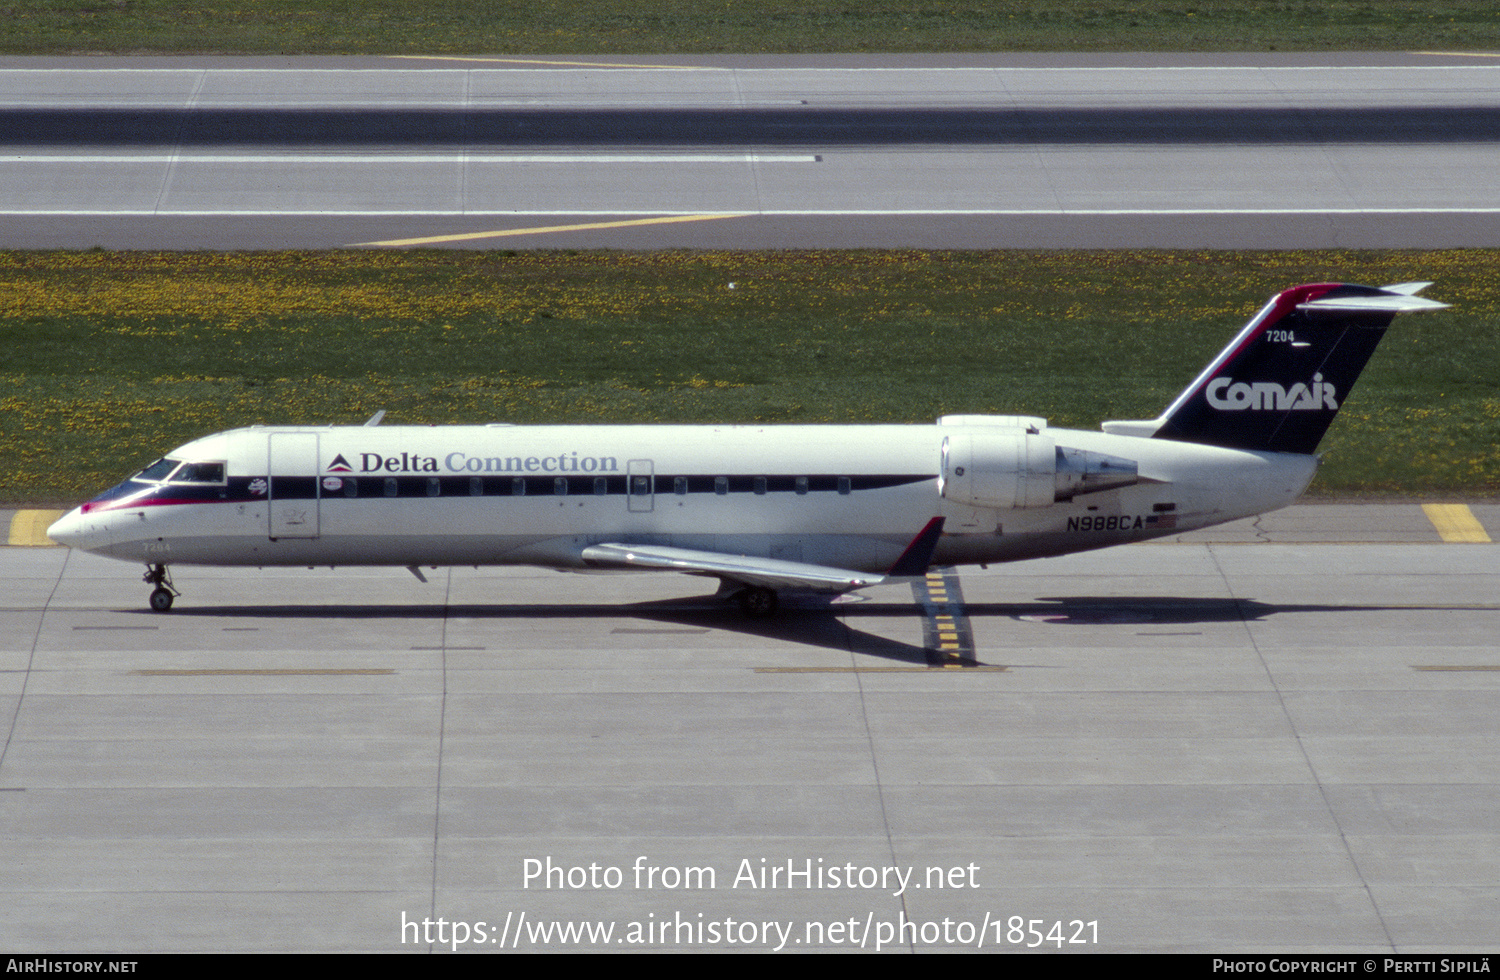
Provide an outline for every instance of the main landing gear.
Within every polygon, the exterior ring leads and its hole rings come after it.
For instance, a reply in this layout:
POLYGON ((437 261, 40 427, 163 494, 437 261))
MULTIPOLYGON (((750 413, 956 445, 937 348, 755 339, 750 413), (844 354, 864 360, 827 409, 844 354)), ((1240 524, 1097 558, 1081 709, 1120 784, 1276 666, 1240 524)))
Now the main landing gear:
POLYGON ((717 599, 737 604, 747 617, 758 619, 770 617, 775 614, 778 608, 778 594, 776 590, 768 587, 750 585, 728 578, 720 578, 719 590, 714 594, 717 599))
POLYGON ((169 611, 176 596, 180 594, 172 585, 168 567, 164 564, 149 564, 142 580, 155 586, 149 597, 150 608, 155 612, 162 613, 169 611))
POLYGON ((736 594, 734 598, 747 617, 758 619, 767 618, 775 614, 778 608, 778 595, 775 590, 763 587, 747 587, 736 594))

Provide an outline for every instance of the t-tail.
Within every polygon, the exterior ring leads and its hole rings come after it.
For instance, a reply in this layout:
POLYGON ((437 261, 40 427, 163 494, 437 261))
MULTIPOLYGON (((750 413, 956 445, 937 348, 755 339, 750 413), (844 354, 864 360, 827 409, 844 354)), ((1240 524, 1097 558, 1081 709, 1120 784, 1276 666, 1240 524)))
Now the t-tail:
POLYGON ((1382 288, 1342 284, 1309 284, 1291 288, 1274 297, 1157 420, 1142 422, 1106 422, 1104 431, 1249 450, 1306 454, 1313 453, 1396 314, 1444 309, 1447 305, 1416 296, 1429 282, 1393 284, 1382 288))

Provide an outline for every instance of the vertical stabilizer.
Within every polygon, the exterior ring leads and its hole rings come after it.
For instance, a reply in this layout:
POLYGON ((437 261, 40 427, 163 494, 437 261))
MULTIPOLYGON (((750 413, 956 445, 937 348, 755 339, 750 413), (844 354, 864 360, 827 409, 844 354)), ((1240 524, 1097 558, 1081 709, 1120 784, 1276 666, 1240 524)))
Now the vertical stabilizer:
POLYGON ((1249 450, 1309 454, 1313 453, 1396 314, 1441 309, 1447 305, 1415 296, 1424 283, 1406 283, 1384 288, 1339 284, 1310 284, 1291 288, 1274 297, 1154 423, 1105 423, 1106 431, 1249 450))

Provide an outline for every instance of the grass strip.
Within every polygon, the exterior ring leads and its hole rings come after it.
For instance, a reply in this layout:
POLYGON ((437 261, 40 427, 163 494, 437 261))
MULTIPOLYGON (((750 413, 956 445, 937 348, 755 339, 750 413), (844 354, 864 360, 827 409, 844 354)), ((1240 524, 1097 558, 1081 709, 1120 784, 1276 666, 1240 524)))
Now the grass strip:
POLYGON ((1500 48, 1500 8, 1470 0, 1142 0, 1007 0, 759 0, 755 4, 725 0, 581 0, 521 3, 510 0, 282 0, 276 3, 217 0, 8 0, 0 6, 0 52, 15 54, 79 53, 388 54, 611 54, 1044 51, 1482 50, 1500 48))
POLYGON ((1127 251, 1067 252, 471 252, 435 251, 301 253, 0 252, 0 502, 63 503, 88 497, 174 446, 211 432, 249 424, 355 424, 386 408, 389 423, 926 422, 944 413, 1020 413, 1047 416, 1054 426, 1094 429, 1102 419, 1154 417, 1271 294, 1299 282, 1336 280, 1376 284, 1434 278, 1429 294, 1455 309, 1399 319, 1329 433, 1316 492, 1485 496, 1500 493, 1500 254, 1494 250, 1257 252, 1127 251))

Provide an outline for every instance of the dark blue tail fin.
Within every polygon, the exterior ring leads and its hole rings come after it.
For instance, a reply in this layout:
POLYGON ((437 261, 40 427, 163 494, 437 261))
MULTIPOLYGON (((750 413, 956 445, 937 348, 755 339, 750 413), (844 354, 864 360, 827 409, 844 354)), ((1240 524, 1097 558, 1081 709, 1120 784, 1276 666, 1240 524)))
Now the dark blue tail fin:
POLYGON ((1312 454, 1396 313, 1441 309, 1446 305, 1415 296, 1428 283, 1408 283, 1380 288, 1339 284, 1309 284, 1288 289, 1271 300, 1155 423, 1105 423, 1105 430, 1240 449, 1312 454))

